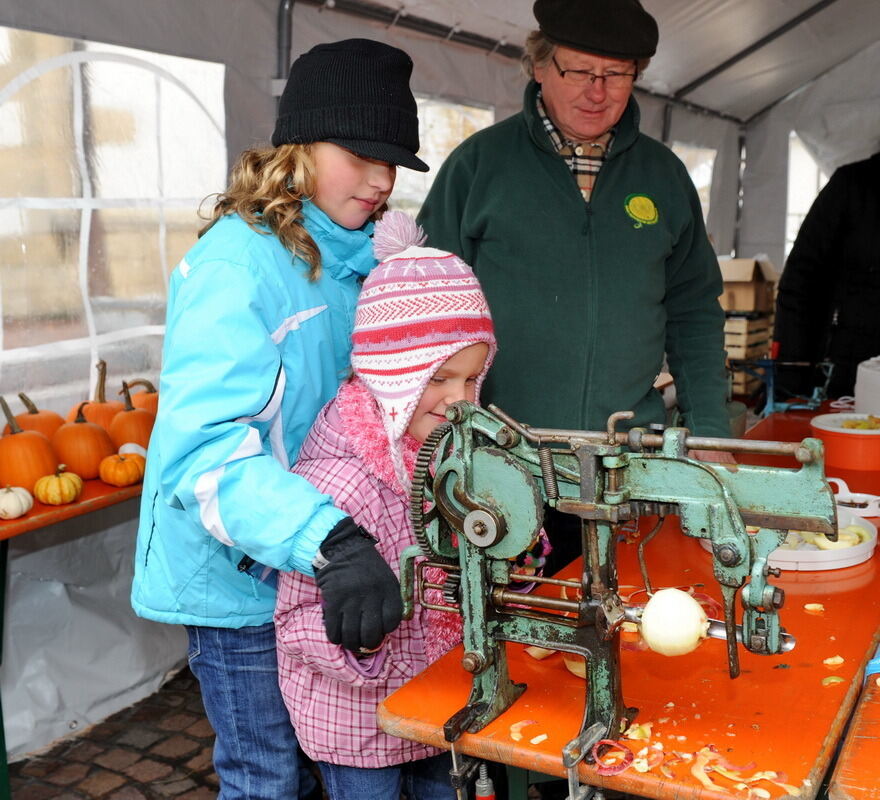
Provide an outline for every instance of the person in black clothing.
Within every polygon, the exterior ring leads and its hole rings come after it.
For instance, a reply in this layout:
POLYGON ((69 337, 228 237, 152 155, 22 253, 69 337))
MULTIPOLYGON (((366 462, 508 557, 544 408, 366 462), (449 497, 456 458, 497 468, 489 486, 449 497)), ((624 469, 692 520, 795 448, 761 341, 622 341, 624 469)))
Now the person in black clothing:
MULTIPOLYGON (((880 155, 879 151, 870 158, 838 168, 818 195, 803 222, 785 266, 778 289, 774 338, 777 343, 777 361, 816 363, 828 360, 834 365, 827 394, 832 398, 853 394, 858 363, 880 354, 880 155)), ((814 368, 780 366, 777 370, 777 383, 782 395, 808 395, 825 380, 814 368)))

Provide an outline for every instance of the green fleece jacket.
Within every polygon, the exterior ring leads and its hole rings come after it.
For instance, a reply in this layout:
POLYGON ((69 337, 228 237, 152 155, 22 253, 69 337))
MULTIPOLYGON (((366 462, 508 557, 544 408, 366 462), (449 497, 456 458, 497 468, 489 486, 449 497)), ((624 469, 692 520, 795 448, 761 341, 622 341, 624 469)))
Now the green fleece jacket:
POLYGON ((489 301, 500 348, 481 394, 484 402, 493 402, 524 423, 534 426, 602 430, 611 412, 634 410, 633 426, 665 421, 664 404, 653 384, 666 354, 686 424, 695 435, 729 436, 723 342, 723 314, 717 299, 723 287, 718 263, 706 236, 697 194, 683 164, 668 148, 638 131, 639 108, 632 97, 618 125, 612 147, 599 174, 589 203, 584 202, 570 169, 554 149, 536 109, 537 83, 526 88, 523 112, 473 135, 456 148, 441 168, 418 217, 432 246, 455 252, 475 269, 489 301))

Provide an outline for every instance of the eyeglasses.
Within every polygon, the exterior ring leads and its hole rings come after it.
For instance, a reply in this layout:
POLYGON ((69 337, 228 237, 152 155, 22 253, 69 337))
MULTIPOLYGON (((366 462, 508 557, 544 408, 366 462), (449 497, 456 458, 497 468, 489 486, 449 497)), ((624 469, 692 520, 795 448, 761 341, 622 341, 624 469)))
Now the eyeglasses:
POLYGON ((592 87, 598 81, 602 81, 607 89, 621 89, 629 85, 636 78, 636 73, 624 73, 609 71, 600 75, 586 70, 568 69, 562 69, 553 55, 552 61, 560 76, 566 83, 581 85, 588 81, 592 87))

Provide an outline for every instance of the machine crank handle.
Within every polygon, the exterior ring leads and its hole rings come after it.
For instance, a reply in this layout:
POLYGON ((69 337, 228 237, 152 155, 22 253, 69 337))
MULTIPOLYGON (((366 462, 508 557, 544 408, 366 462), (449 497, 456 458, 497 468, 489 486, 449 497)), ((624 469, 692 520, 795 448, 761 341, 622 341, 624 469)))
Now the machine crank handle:
POLYGON ((416 559, 424 555, 417 544, 406 548, 402 551, 400 559, 400 574, 401 596, 403 607, 403 619, 412 619, 416 595, 415 573, 416 565, 416 559))
MULTIPOLYGON (((724 620, 710 619, 706 637, 727 640, 726 628, 724 620)), ((780 652, 788 652, 795 648, 796 642, 796 638, 792 635, 784 631, 780 633, 781 647, 780 652)), ((742 644, 742 625, 736 625, 736 641, 742 644)))

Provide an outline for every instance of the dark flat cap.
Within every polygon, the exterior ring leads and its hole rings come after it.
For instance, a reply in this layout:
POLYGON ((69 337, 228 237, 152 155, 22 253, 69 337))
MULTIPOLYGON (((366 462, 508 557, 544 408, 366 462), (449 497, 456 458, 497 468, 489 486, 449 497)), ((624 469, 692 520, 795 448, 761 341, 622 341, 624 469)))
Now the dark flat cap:
POLYGON ((655 54, 659 36, 656 20, 642 6, 639 0, 535 0, 533 11, 542 33, 555 44, 611 58, 630 59, 649 58, 655 54))

